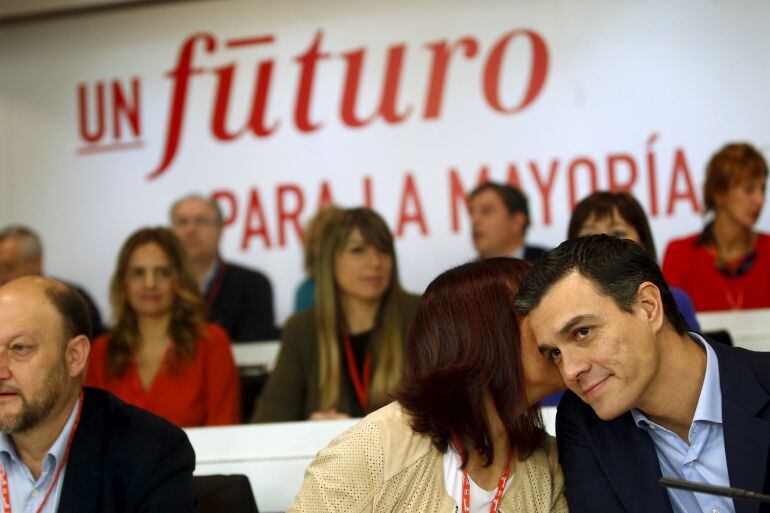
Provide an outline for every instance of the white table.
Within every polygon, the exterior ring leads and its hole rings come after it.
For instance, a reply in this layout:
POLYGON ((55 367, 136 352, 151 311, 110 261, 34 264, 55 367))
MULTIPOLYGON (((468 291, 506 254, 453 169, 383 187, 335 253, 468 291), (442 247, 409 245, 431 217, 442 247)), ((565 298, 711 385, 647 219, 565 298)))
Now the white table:
POLYGON ((237 367, 242 368, 259 368, 266 372, 270 372, 274 368, 277 357, 280 350, 280 341, 244 342, 235 343, 231 344, 232 353, 237 367))
MULTIPOLYGON (((244 474, 249 478, 259 510, 264 513, 284 511, 290 506, 302 482, 305 470, 318 451, 336 436, 355 424, 359 419, 263 424, 185 429, 196 453, 196 475, 225 474, 244 474)), ((543 415, 547 432, 555 433, 555 407, 543 408, 543 415)))
POLYGON ((700 313, 696 316, 703 332, 712 331, 725 330, 729 332, 733 340, 734 345, 756 351, 763 351, 770 352, 770 309, 748 310, 700 313))

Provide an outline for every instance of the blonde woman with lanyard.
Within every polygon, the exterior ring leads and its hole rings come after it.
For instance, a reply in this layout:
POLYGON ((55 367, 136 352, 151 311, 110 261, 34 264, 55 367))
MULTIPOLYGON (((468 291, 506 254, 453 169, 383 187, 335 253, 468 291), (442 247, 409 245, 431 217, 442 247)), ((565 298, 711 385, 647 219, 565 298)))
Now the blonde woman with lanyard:
POLYGON ((495 258, 467 264, 444 273, 430 284, 421 299, 410 329, 406 351, 404 381, 393 402, 373 413, 322 449, 306 471, 304 481, 289 513, 319 513, 323 512, 368 513, 412 511, 439 513, 516 513, 567 513, 555 440, 544 433, 538 404, 541 399, 564 387, 555 365, 540 355, 526 325, 521 325, 514 309, 519 280, 530 266, 524 261, 507 258, 495 258))
POLYGON ((404 342, 408 325, 416 308, 417 297, 404 292, 399 282, 393 237, 384 220, 373 210, 364 207, 338 211, 328 220, 322 233, 320 252, 314 274, 316 278, 316 297, 314 307, 291 316, 283 329, 281 350, 274 370, 259 400, 254 422, 273 422, 351 417, 361 417, 391 401, 390 395, 401 382, 404 342))

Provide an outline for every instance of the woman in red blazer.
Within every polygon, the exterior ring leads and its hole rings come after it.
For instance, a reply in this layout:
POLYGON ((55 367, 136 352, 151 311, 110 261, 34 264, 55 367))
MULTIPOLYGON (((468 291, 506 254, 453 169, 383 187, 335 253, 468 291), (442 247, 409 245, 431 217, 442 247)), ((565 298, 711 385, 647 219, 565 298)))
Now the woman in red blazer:
POLYGON ((693 301, 696 311, 711 311, 762 308, 770 308, 770 235, 754 231, 754 226, 760 215, 765 199, 768 166, 761 153, 749 144, 729 144, 714 155, 707 166, 703 195, 706 213, 713 212, 714 216, 701 233, 670 242, 663 261, 663 274, 670 285, 684 289, 693 301))
POLYGON ((234 424, 240 421, 239 381, 227 335, 219 326, 205 323, 203 301, 183 249, 171 231, 165 228, 144 228, 131 235, 119 253, 116 271, 111 282, 110 297, 116 319, 113 331, 98 338, 94 342, 85 385, 106 389, 127 402, 152 412, 182 427, 234 424))

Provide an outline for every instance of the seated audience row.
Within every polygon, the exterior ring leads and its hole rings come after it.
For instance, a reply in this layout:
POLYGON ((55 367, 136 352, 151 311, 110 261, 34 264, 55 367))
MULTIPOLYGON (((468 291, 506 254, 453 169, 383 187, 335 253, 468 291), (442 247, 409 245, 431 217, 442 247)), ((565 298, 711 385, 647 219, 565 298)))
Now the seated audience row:
MULTIPOLYGON (((393 237, 380 215, 365 208, 330 211, 320 235, 316 263, 310 267, 315 289, 314 305, 287 321, 278 363, 258 404, 256 421, 319 419, 370 415, 323 450, 309 468, 292 510, 379 511, 425 509, 567 511, 628 511, 628 504, 644 504, 653 511, 741 511, 732 500, 657 487, 659 475, 762 492, 770 492, 769 384, 770 355, 721 346, 692 332, 694 316, 681 291, 677 302, 657 264, 649 224, 639 203, 626 193, 594 193, 578 205, 570 223, 569 240, 538 258, 533 268, 517 258, 491 258, 495 252, 522 255, 527 209, 510 211, 504 198, 509 187, 487 183, 470 195, 475 241, 489 243, 491 204, 523 231, 520 238, 479 252, 484 259, 445 272, 432 283, 421 300, 404 292, 399 284, 393 237), (559 452, 544 433, 537 408, 539 401, 565 385, 569 388, 556 417, 559 452)), ((110 395, 80 387, 90 354, 86 381, 183 427, 235 423, 239 418, 238 379, 226 331, 205 321, 229 267, 217 255, 223 219, 214 202, 190 195, 172 207, 173 228, 191 249, 186 250, 169 228, 144 228, 132 234, 121 249, 109 293, 116 319, 114 330, 89 344, 87 307, 72 287, 39 277, 18 279, 0 288, 0 346, 6 347, 4 400, 0 402, 2 477, 18 485, 4 503, 39 509, 73 503, 71 480, 84 480, 82 472, 58 481, 70 451, 94 473, 123 467, 123 454, 94 456, 82 439, 110 435, 125 450, 138 442, 114 426, 124 420, 141 433, 162 437, 171 449, 150 451, 148 477, 156 490, 114 501, 109 494, 95 498, 95 509, 189 510, 190 449, 177 430, 153 416, 128 407, 110 395), (208 258, 197 260, 197 279, 190 259, 202 238, 207 240, 208 258), (55 452, 52 463, 31 446, 55 452), (18 406, 13 397, 20 394, 35 401, 18 406), (206 310, 202 290, 212 297, 206 310), (50 490, 38 498, 39 485, 50 490)), ((710 161, 703 196, 714 218, 699 235, 671 243, 663 266, 681 279, 698 309, 768 307, 770 268, 768 237, 753 230, 763 204, 768 167, 760 154, 748 145, 728 145, 710 161)), ((42 274, 40 240, 17 228, 2 233, 0 251, 6 274, 42 274)), ((130 466, 124 479, 136 479, 145 467, 130 466)))
MULTIPOLYGON (((174 232, 184 244, 188 256, 166 229, 140 230, 124 245, 112 283, 111 299, 116 317, 115 331, 97 340, 89 383, 111 389, 123 398, 186 426, 237 422, 238 380, 229 350, 227 333, 202 321, 206 314, 242 337, 266 338, 274 334, 271 287, 263 275, 224 262, 217 253, 223 225, 223 215, 214 201, 193 194, 177 201, 170 210, 174 232), (178 386, 186 401, 167 402, 157 389, 168 390, 178 386)), ((361 416, 386 403, 401 380, 403 342, 416 299, 403 292, 399 284, 392 235, 379 215, 367 209, 342 210, 332 207, 320 212, 310 229, 306 264, 311 278, 305 291, 315 289, 315 306, 289 319, 277 366, 266 387, 253 418, 258 422, 361 416)), ((664 267, 697 293, 695 301, 706 309, 720 290, 729 307, 766 306, 761 299, 768 287, 748 287, 749 280, 764 283, 764 272, 770 272, 764 241, 770 237, 751 231, 764 201, 767 166, 761 155, 749 145, 728 145, 710 160, 704 192, 705 203, 715 216, 700 236, 672 243, 664 267), (724 248, 743 249, 737 265, 724 248), (676 258, 694 259, 694 265, 677 267, 676 258), (702 264, 699 277, 681 278, 702 264), (680 256, 688 243, 696 253, 680 256), (704 265, 704 255, 710 255, 711 267, 704 265)), ((485 183, 468 196, 475 243, 481 257, 512 254, 532 258, 543 251, 523 245, 529 220, 527 200, 521 192, 507 185, 485 183)), ((626 193, 597 192, 581 201, 571 215, 568 238, 603 232, 635 240, 654 258, 655 248, 649 224, 640 203, 626 193)), ((0 259, 6 276, 41 273, 43 252, 34 234, 17 227, 5 230, 0 238, 0 259)), ((691 329, 698 329, 692 305, 684 290, 670 288, 691 329)))

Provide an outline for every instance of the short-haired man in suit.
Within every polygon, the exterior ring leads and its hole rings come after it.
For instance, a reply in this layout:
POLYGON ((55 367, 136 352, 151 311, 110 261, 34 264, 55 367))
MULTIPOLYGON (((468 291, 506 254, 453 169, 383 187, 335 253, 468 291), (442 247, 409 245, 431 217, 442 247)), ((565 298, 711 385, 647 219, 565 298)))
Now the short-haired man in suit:
POLYGON ((279 336, 275 327, 272 288, 266 276, 255 270, 246 268, 224 260, 219 255, 219 245, 223 228, 223 215, 217 203, 196 193, 181 198, 173 204, 170 213, 172 229, 182 243, 190 257, 208 307, 208 320, 222 326, 228 333, 232 342, 272 340, 279 336))
MULTIPOLYGON (((21 225, 9 225, 0 230, 0 286, 14 279, 24 276, 43 276, 43 246, 39 235, 29 227, 21 225)), ((94 338, 102 333, 104 329, 99 311, 94 301, 82 288, 70 283, 69 285, 74 288, 83 296, 88 308, 94 338)))
POLYGON ((525 236, 530 223, 528 201, 525 195, 518 188, 508 185, 489 181, 477 187, 469 194, 469 207, 472 226, 473 243, 481 259, 504 256, 514 257, 533 262, 543 253, 544 249, 536 246, 525 245, 525 236))
POLYGON ((133 513, 193 512, 192 477, 195 461, 194 453, 184 432, 161 418, 124 403, 105 391, 81 387, 90 351, 90 323, 85 303, 74 289, 62 283, 40 277, 23 277, 0 287, 0 450, 0 488, 4 513, 11 511, 133 513))
POLYGON ((765 493, 770 492, 770 354, 721 345, 689 332, 657 265, 637 243, 604 235, 573 239, 544 254, 525 278, 516 301, 519 311, 528 316, 541 352, 556 363, 568 388, 557 412, 557 437, 570 512, 743 513, 770 512, 770 505, 659 487, 657 482, 660 475, 715 485, 737 487, 765 493))

